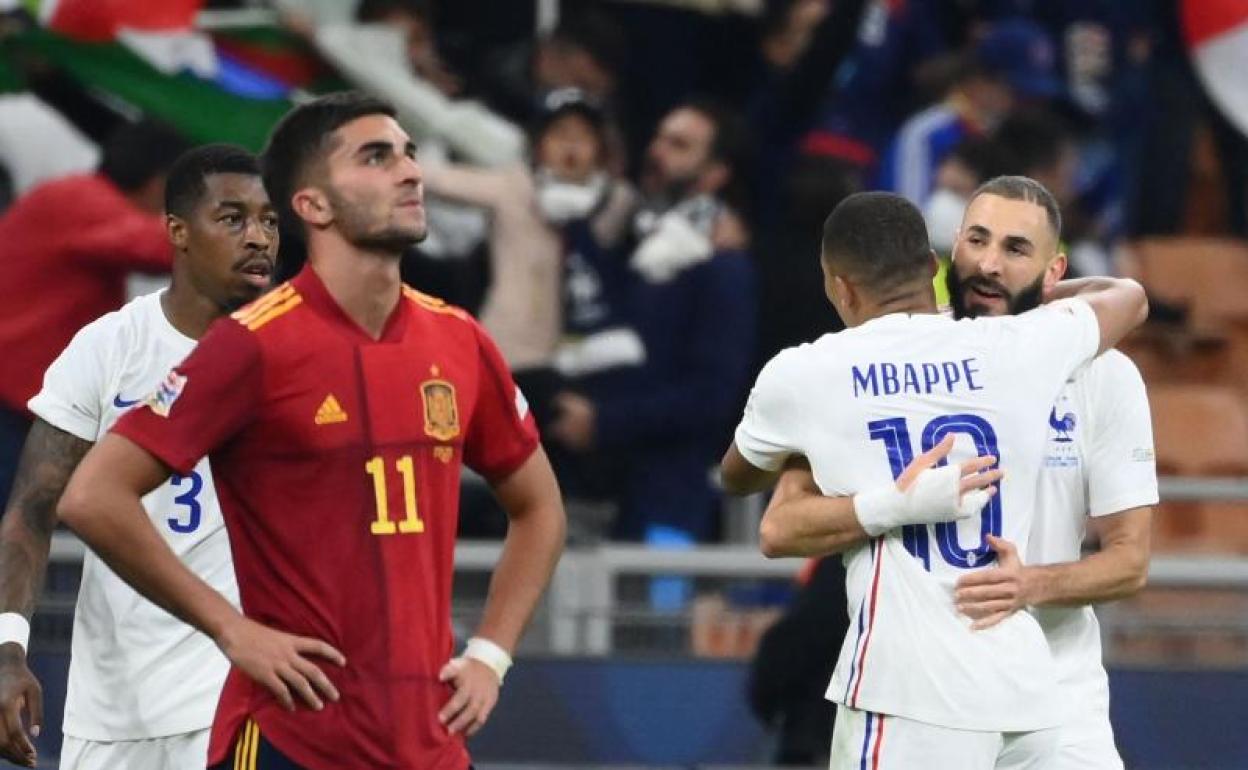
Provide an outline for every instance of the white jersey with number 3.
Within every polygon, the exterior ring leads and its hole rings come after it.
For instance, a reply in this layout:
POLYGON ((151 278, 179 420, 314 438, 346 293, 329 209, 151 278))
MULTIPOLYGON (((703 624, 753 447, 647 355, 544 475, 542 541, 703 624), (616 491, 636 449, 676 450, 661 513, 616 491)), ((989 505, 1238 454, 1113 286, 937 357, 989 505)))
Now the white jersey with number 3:
POLYGON ((1026 549, 1036 513, 1033 505, 1043 460, 1050 408, 1072 372, 1096 355, 1100 336, 1096 317, 1086 302, 1076 299, 1050 304, 1019 316, 957 321, 938 315, 891 314, 778 354, 760 374, 735 437, 738 449, 750 463, 767 470, 778 468, 791 453, 806 456, 822 493, 842 497, 892 482, 913 457, 952 433, 956 443, 948 462, 959 463, 977 454, 997 455, 1007 475, 998 493, 979 515, 957 523, 899 528, 845 554, 851 626, 826 695, 854 708, 960 729, 1014 732, 1054 727, 1061 721, 1054 664, 1039 625, 1029 613, 1017 613, 991 629, 972 632, 969 620, 956 611, 952 596, 957 578, 996 562, 983 536, 990 531, 1026 549))
MULTIPOLYGON (((63 730, 66 735, 97 741, 135 740, 175 735, 209 727, 229 664, 212 641, 133 591, 92 552, 86 552, 73 627, 72 650, 63 730)), ((51 425, 90 442, 98 441, 122 414, 156 390, 169 371, 195 347, 195 341, 179 333, 165 317, 158 292, 138 298, 82 328, 45 374, 43 388, 28 404, 32 412, 51 425)), ((237 606, 238 598, 229 546, 207 460, 202 460, 188 477, 175 476, 142 499, 150 518, 171 548, 190 569, 237 606)))

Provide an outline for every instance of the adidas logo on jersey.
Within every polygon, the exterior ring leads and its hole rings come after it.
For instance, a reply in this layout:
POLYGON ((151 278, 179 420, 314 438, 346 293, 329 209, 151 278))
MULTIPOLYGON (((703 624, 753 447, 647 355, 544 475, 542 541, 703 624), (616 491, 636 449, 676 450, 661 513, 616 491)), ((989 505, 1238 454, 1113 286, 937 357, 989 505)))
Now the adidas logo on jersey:
POLYGON ((330 394, 323 401, 317 410, 314 419, 315 424, 320 425, 332 424, 345 422, 349 419, 347 413, 344 411, 334 395, 330 394))

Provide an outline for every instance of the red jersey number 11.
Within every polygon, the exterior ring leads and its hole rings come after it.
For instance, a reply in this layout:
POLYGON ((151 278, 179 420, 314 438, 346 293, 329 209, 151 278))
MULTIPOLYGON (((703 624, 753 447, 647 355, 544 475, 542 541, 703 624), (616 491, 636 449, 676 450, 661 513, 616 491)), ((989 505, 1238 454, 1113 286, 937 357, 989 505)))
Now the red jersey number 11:
POLYGON ((416 483, 414 463, 411 455, 404 455, 396 461, 395 465, 402 478, 405 510, 405 517, 397 524, 389 518, 389 509, 384 460, 379 456, 366 461, 365 470, 372 478, 376 504, 376 520, 371 522, 370 531, 376 535, 386 535, 416 533, 424 533, 425 525, 419 516, 416 497, 416 483))

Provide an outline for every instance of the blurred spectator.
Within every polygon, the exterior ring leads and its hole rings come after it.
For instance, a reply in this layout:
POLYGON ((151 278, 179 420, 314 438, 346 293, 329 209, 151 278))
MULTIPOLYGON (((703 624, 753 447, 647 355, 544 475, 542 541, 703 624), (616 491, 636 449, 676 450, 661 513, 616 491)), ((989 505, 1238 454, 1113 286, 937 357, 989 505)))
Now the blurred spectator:
MULTIPOLYGON (((892 2, 888 0, 869 0, 861 12, 850 17, 857 19, 855 40, 851 50, 839 67, 813 127, 802 143, 805 154, 822 158, 830 170, 845 176, 842 184, 857 189, 875 175, 879 160, 896 130, 912 107, 914 86, 921 66, 947 51, 948 43, 944 35, 937 2, 892 2)), ((832 12, 837 14, 845 4, 837 1, 832 12)), ((850 24, 848 17, 840 25, 850 24)))
POLYGON ((775 227, 785 204, 783 192, 796 150, 797 141, 810 127, 817 113, 820 95, 826 92, 838 64, 854 44, 854 28, 867 0, 847 0, 830 4, 827 0, 772 0, 767 3, 760 38, 756 78, 744 100, 750 135, 755 145, 750 180, 752 191, 750 207, 754 226, 765 233, 775 227))
MULTIPOLYGON (((634 207, 635 195, 627 184, 611 178, 607 171, 607 128, 602 110, 574 88, 551 92, 532 130, 533 163, 492 170, 453 165, 426 165, 424 179, 428 193, 486 209, 490 218, 491 282, 479 315, 514 371, 551 368, 562 328, 561 295, 565 225, 587 219, 604 247, 617 242, 634 207)), ((536 412, 542 412, 540 399, 529 393, 536 412)))
POLYGON ((361 4, 358 14, 368 23, 344 23, 313 0, 281 0, 293 29, 309 35, 318 52, 352 83, 395 104, 400 123, 423 144, 434 142, 472 163, 496 167, 522 161, 524 149, 524 134, 517 126, 473 100, 450 98, 459 94, 459 81, 441 64, 426 3, 368 1, 361 4))
POLYGON ((824 696, 837 658, 831 652, 842 643, 849 626, 844 567, 840 555, 834 555, 810 561, 800 576, 801 589, 785 614, 763 636, 750 667, 747 694, 751 709, 757 718, 777 733, 774 761, 776 765, 825 766, 828 762, 836 706, 824 696))
POLYGON ((11 177, 14 197, 23 195, 38 183, 74 173, 89 171, 97 165, 99 158, 99 149, 56 110, 32 94, 7 94, 0 97, 0 163, 11 177))
POLYGON ((164 180, 171 164, 189 145, 173 130, 155 122, 143 121, 119 129, 104 146, 100 166, 96 174, 66 177, 39 185, 14 203, 0 218, 0 261, 5 265, 5 279, 0 284, 0 360, 5 360, 4 377, 0 378, 0 499, 7 499, 20 447, 29 424, 25 403, 38 391, 43 371, 84 324, 124 304, 126 276, 132 271, 167 272, 173 258, 162 218, 164 180))
MULTIPOLYGON (((602 255, 587 261, 620 265, 619 278, 602 286, 612 289, 642 344, 644 363, 584 375, 555 401, 559 413, 547 436, 577 454, 599 449, 615 459, 610 474, 620 483, 618 532, 624 537, 666 547, 687 546, 712 536, 718 497, 709 474, 740 401, 754 350, 755 291, 752 267, 745 253, 745 230, 722 198, 736 174, 745 139, 733 115, 710 103, 690 102, 671 111, 662 121, 648 149, 641 184, 645 203, 636 218, 631 248, 611 256, 602 255)), ((579 249, 584 256, 594 245, 585 242, 579 249)))
POLYGON ((462 80, 447 68, 440 56, 436 46, 433 14, 430 0, 361 0, 356 12, 356 20, 362 24, 385 24, 400 31, 404 37, 408 62, 414 74, 432 84, 447 97, 457 97, 463 90, 462 80))
POLYGON ((925 203, 933 188, 935 172, 945 155, 964 138, 992 133, 1021 99, 1042 99, 1056 96, 1061 86, 1055 75, 1053 46, 1044 30, 1027 20, 1011 20, 992 25, 966 57, 950 91, 942 102, 918 113, 904 123, 890 147, 881 170, 880 187, 903 195, 919 205, 925 203))
POLYGON ((965 209, 975 189, 988 179, 1008 173, 1024 173, 1017 170, 1017 162, 999 140, 983 137, 974 137, 964 140, 952 149, 937 168, 933 190, 923 209, 932 247, 940 255, 947 256, 951 254, 956 232, 960 226, 965 209))
POLYGON ((628 42, 617 23, 605 12, 596 8, 579 8, 569 5, 555 29, 534 42, 523 42, 502 51, 493 58, 483 75, 486 98, 491 105, 523 126, 531 124, 541 109, 542 100, 549 91, 565 88, 577 88, 590 99, 618 118, 616 95, 628 50, 628 42))

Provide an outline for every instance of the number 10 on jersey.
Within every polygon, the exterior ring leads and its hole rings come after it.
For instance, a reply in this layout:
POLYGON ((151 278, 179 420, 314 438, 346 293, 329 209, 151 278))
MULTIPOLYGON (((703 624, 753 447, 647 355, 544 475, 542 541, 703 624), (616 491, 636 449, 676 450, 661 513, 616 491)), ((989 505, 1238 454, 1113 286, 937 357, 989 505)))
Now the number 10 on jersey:
POLYGON ((417 533, 424 533, 425 525, 419 515, 417 503, 415 466, 411 455, 405 455, 394 462, 402 480, 405 516, 397 523, 389 518, 389 503, 386 479, 386 467, 383 458, 379 456, 373 457, 365 463, 365 471, 372 479, 376 505, 376 519, 371 522, 370 531, 376 535, 387 535, 417 533))
MULTIPOLYGON (((981 512, 980 542, 972 549, 963 549, 958 541, 957 522, 937 523, 934 527, 938 548, 945 561, 952 566, 965 569, 982 566, 995 560, 996 556, 985 539, 988 534, 1000 537, 1002 533, 1001 494, 991 497, 981 512)), ((969 414, 955 414, 934 418, 924 427, 921 438, 921 451, 926 452, 936 446, 949 433, 962 433, 970 438, 980 456, 992 455, 1001 460, 996 433, 991 425, 981 417, 969 414)), ((915 457, 906 417, 895 417, 868 422, 869 437, 884 442, 894 480, 898 478, 915 457)), ((930 547, 928 531, 925 526, 906 525, 901 528, 903 545, 930 570, 930 547)), ((938 465, 947 464, 943 458, 938 465)))

